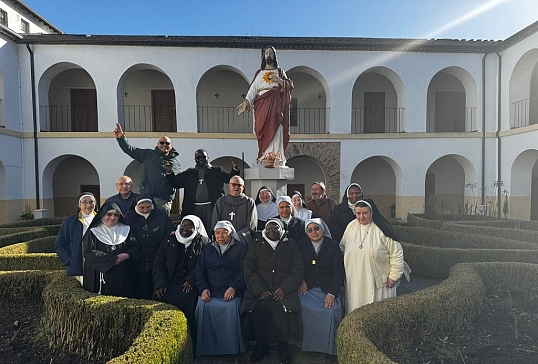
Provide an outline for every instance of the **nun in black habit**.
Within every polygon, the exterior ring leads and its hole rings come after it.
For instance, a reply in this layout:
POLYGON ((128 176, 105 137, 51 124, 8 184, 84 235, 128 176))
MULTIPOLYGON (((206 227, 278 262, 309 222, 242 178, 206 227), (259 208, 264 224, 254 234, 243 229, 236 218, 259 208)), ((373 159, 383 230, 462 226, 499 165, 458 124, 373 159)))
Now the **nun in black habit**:
POLYGON ((130 263, 139 260, 139 248, 138 243, 131 233, 129 228, 124 219, 120 207, 114 203, 105 203, 101 208, 98 215, 94 218, 83 238, 83 254, 84 258, 83 281, 83 288, 91 292, 106 295, 126 297, 131 297, 130 263))

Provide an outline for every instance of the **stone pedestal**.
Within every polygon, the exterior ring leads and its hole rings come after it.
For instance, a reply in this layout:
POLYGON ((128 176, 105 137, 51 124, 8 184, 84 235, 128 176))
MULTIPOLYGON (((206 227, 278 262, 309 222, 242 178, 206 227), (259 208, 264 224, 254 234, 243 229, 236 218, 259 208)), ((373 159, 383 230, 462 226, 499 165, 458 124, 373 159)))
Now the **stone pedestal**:
POLYGON ((267 186, 272 190, 276 197, 280 196, 287 195, 287 185, 288 181, 292 181, 294 178, 294 169, 292 168, 279 166, 274 168, 266 168, 262 166, 256 166, 251 168, 245 169, 244 179, 250 181, 251 191, 251 197, 255 200, 257 191, 263 186, 267 186))
POLYGON ((47 209, 37 209, 33 210, 34 219, 48 218, 47 217, 47 209))

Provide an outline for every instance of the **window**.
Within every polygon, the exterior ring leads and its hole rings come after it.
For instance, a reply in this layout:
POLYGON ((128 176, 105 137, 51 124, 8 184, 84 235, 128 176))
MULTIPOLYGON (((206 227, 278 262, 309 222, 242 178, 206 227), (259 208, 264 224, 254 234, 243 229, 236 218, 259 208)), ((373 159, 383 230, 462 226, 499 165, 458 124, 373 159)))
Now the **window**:
POLYGON ((24 20, 21 19, 21 31, 26 34, 28 34, 30 31, 30 27, 28 22, 24 20))
POLYGON ((2 9, 0 9, 0 24, 4 25, 4 26, 8 27, 8 16, 6 11, 2 9))

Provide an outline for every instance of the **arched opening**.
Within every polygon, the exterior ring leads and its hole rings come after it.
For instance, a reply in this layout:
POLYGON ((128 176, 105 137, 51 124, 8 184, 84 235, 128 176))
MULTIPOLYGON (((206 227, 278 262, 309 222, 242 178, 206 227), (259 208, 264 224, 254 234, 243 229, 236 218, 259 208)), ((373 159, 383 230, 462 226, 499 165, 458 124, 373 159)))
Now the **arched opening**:
POLYGON ((198 131, 205 133, 253 133, 253 112, 237 115, 237 107, 243 100, 249 88, 249 83, 244 76, 235 68, 228 66, 217 66, 207 71, 201 78, 198 84, 197 91, 197 101, 198 131))
POLYGON ((327 178, 317 161, 310 157, 306 156, 298 156, 287 160, 287 166, 294 169, 294 180, 287 184, 287 188, 288 194, 295 190, 301 192, 305 201, 311 200, 311 186, 314 181, 323 181, 327 186, 327 178))
POLYGON ((77 65, 68 63, 61 63, 51 67, 44 73, 39 82, 39 90, 40 98, 39 114, 41 131, 80 132, 98 132, 97 93, 94 81, 88 72, 77 65))
POLYGON ((509 81, 509 97, 510 107, 509 111, 510 123, 510 128, 516 128, 538 123, 538 106, 536 101, 538 98, 538 49, 532 49, 523 55, 514 68, 509 81))
POLYGON ((350 182, 357 183, 362 186, 364 197, 372 198, 376 204, 380 212, 386 217, 395 217, 396 211, 396 175, 393 168, 384 157, 377 156, 366 159, 358 164, 352 174, 350 182))
POLYGON ((354 85, 352 93, 352 124, 351 129, 353 134, 372 133, 394 133, 404 131, 404 114, 405 110, 404 95, 405 91, 401 80, 398 75, 391 70, 383 67, 374 67, 361 74, 357 79, 354 85))
POLYGON ((93 192, 99 205, 101 204, 100 187, 99 177, 97 171, 91 163, 85 159, 78 156, 69 155, 58 157, 49 163, 45 169, 43 176, 44 199, 45 197, 45 186, 51 186, 52 198, 53 198, 51 215, 59 217, 73 214, 77 209, 78 204, 77 197, 81 192, 93 192), (46 176, 51 176, 49 181, 45 181, 46 176))
POLYGON ((118 84, 117 93, 118 114, 119 122, 125 130, 139 132, 177 132, 176 99, 174 88, 170 78, 160 69, 154 66, 146 64, 139 64, 129 68, 122 76, 118 84))
POLYGON ((425 178, 425 195, 424 212, 428 214, 463 214, 465 193, 466 175, 464 168, 456 156, 443 156, 431 164, 427 171, 425 178))
POLYGON ((465 70, 458 67, 448 67, 438 72, 432 79, 428 87, 427 98, 427 121, 426 132, 460 132, 477 130, 476 111, 476 83, 470 74, 465 70))
MULTIPOLYGON (((513 218, 527 220, 525 219, 538 220, 538 150, 526 150, 519 154, 515 159, 511 167, 510 184, 510 196, 508 196, 509 204, 509 216, 513 218)), ((504 185, 502 189, 507 189, 504 185)))

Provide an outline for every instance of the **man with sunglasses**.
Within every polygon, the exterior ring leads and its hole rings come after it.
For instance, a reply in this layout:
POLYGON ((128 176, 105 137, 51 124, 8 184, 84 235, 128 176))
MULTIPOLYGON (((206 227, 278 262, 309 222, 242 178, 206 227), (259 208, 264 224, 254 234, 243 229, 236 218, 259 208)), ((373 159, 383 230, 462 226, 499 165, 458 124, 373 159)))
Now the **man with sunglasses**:
POLYGON ((152 195, 157 207, 164 210, 169 216, 173 199, 175 195, 175 191, 172 185, 167 179, 163 165, 170 165, 173 173, 177 174, 181 173, 179 157, 179 153, 173 148, 170 138, 163 136, 158 140, 157 145, 154 149, 144 149, 133 146, 127 140, 120 124, 116 122, 116 127, 114 133, 120 147, 127 155, 141 163, 140 179, 140 183, 139 187, 140 193, 147 193, 152 195))

